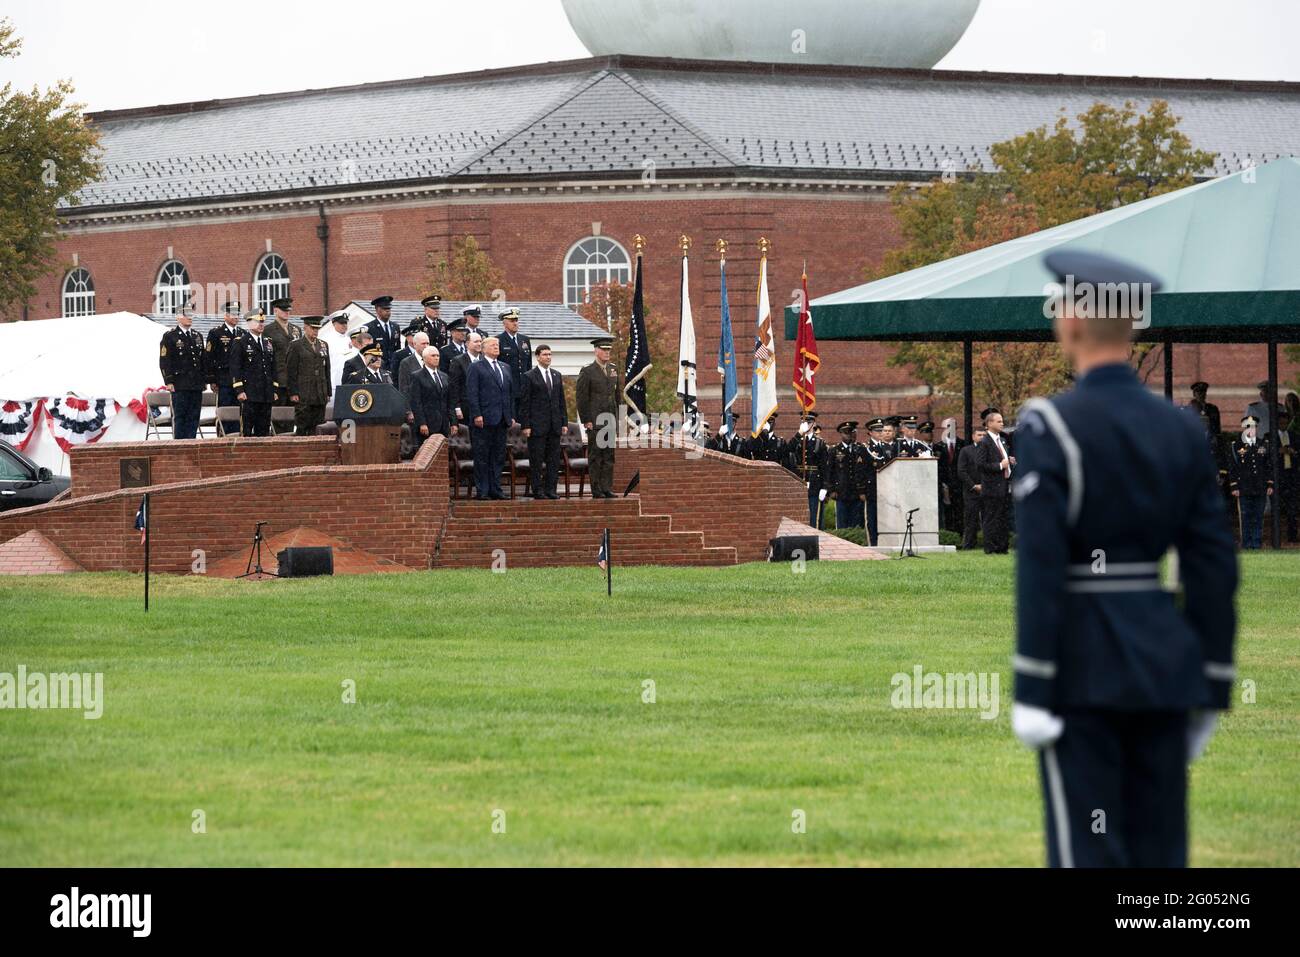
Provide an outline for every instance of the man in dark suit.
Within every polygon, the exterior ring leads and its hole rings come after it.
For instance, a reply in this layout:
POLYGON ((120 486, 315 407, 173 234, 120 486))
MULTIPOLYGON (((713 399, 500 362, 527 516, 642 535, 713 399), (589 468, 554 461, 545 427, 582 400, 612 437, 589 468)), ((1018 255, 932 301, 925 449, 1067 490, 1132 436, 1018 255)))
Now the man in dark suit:
POLYGON ((999 410, 991 408, 985 410, 984 421, 987 432, 979 444, 979 461, 981 518, 984 534, 984 552, 1004 554, 1008 551, 1008 499, 1011 475, 1016 460, 1010 454, 1002 436, 1003 418, 999 410))
POLYGON ((413 418, 411 424, 421 440, 435 434, 450 436, 456 432, 451 403, 451 384, 449 378, 439 369, 440 353, 434 346, 426 345, 423 351, 423 366, 407 376, 407 384, 404 390, 409 402, 413 418))
POLYGON ((956 531, 962 531, 964 527, 962 501, 963 486, 957 471, 959 453, 969 442, 957 435, 955 418, 949 417, 942 420, 940 437, 932 446, 932 454, 938 459, 938 475, 941 527, 956 531))
POLYGON ((457 355, 453 358, 450 367, 446 370, 451 383, 454 420, 468 428, 469 422, 464 405, 464 399, 468 372, 473 364, 481 360, 483 339, 475 332, 466 341, 466 352, 457 355))
POLYGON ((506 458, 506 435, 508 428, 516 423, 513 412, 515 405, 515 386, 511 371, 500 360, 500 344, 494 337, 483 342, 483 359, 468 367, 462 409, 469 422, 477 497, 481 499, 506 499, 499 482, 506 458))
MULTIPOLYGON (((1054 302, 1056 338, 1076 377, 1073 389, 1059 396, 1028 401, 1018 416, 1016 493, 1017 527, 1015 682, 1011 726, 1018 739, 1039 754, 1049 865, 1065 867, 1184 867, 1187 861, 1187 768, 1207 747, 1220 712, 1229 708, 1237 673, 1234 665, 1236 558, 1212 459, 1198 418, 1150 392, 1130 364, 1132 334, 1143 309, 1109 313, 1105 301, 1138 302, 1160 290, 1159 280, 1135 266, 1094 253, 1058 250, 1044 258, 1060 289, 1134 288, 1134 295, 1090 297, 1086 312, 1066 295, 1054 302), (1177 552, 1176 572, 1160 563, 1171 549, 1177 552)), ((1219 807, 1220 826, 1232 827, 1231 809, 1219 807)))
MULTIPOLYGON (((503 326, 503 331, 496 337, 500 345, 500 361, 510 368, 517 384, 522 384, 525 376, 534 364, 531 343, 528 337, 519 332, 520 312, 513 308, 499 313, 499 319, 503 326)), ((522 387, 519 395, 515 396, 517 401, 522 399, 522 387)))
POLYGON ((391 319, 392 295, 383 295, 370 301, 377 318, 366 324, 366 329, 372 340, 383 349, 383 367, 395 381, 397 376, 398 354, 402 348, 402 339, 398 326, 391 319))
POLYGON ((356 384, 366 380, 367 366, 363 352, 372 342, 366 327, 358 326, 349 333, 350 349, 351 353, 344 361, 341 384, 356 384))
POLYGON ((541 344, 535 351, 536 365, 523 376, 519 399, 520 419, 528 445, 532 494, 534 498, 558 499, 557 489, 560 460, 560 438, 567 433, 568 412, 562 376, 551 368, 552 352, 549 346, 541 344))
POLYGON ((979 467, 980 444, 987 434, 982 426, 974 428, 973 441, 963 446, 958 453, 956 473, 962 511, 962 525, 963 539, 960 547, 965 550, 975 549, 977 542, 977 537, 980 530, 980 493, 982 488, 979 467))
POLYGON ((411 334, 410 345, 404 348, 398 368, 397 382, 399 389, 405 393, 409 376, 421 369, 424 364, 423 355, 424 349, 431 343, 426 332, 418 331, 411 334))

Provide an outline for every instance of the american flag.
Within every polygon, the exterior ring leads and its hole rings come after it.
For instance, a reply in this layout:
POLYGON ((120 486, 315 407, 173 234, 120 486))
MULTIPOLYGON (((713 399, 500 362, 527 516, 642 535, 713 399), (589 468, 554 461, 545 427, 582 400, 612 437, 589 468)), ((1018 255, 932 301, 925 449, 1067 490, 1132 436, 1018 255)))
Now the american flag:
POLYGON ((772 357, 772 353, 761 339, 755 338, 754 360, 758 364, 766 364, 772 357))
POLYGON ((141 535, 140 544, 144 545, 147 539, 147 497, 143 497, 135 518, 134 527, 140 531, 141 535))

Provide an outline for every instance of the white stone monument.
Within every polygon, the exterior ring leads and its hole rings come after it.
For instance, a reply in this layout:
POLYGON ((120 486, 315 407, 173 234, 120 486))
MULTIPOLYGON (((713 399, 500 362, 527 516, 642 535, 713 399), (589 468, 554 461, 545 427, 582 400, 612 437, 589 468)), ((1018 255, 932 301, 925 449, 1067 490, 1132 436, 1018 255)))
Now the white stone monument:
POLYGON ((898 549, 902 546, 909 510, 918 509, 912 516, 914 548, 918 551, 939 551, 938 460, 932 457, 920 458, 896 458, 877 473, 877 547, 883 550, 898 549))

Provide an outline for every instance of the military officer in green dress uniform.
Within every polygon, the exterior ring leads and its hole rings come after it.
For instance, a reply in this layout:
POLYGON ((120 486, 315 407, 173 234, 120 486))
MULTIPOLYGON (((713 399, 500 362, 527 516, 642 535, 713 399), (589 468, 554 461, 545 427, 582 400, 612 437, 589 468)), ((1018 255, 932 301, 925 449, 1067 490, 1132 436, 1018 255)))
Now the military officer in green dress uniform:
POLYGON ((613 498, 614 462, 621 378, 617 365, 611 361, 613 342, 611 336, 590 340, 594 350, 594 361, 581 370, 576 383, 576 397, 579 419, 586 432, 589 469, 593 498, 613 498))
POLYGON ((325 321, 323 316, 303 317, 304 335, 290 345, 286 365, 286 388, 290 400, 295 406, 295 434, 301 436, 314 435, 317 426, 323 423, 327 404, 332 390, 331 366, 329 349, 319 336, 319 330, 325 321))
POLYGON ((288 396, 283 387, 287 380, 287 371, 286 364, 290 345, 302 337, 302 331, 289 320, 289 312, 293 302, 292 298, 285 297, 271 301, 271 306, 273 318, 265 330, 266 338, 272 342, 276 358, 276 380, 280 385, 275 401, 276 405, 284 406, 291 404, 288 396))

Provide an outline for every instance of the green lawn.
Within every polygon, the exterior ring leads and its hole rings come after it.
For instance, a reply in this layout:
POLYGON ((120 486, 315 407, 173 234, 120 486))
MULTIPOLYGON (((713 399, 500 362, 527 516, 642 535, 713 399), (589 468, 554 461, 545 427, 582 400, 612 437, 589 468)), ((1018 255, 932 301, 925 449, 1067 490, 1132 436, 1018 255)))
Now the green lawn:
MULTIPOLYGON (((597 568, 507 572, 467 571, 251 584, 193 578, 155 578, 149 616, 140 611, 140 578, 122 574, 0 580, 0 671, 103 671, 106 705, 98 722, 69 711, 0 710, 0 865, 350 865, 659 864, 1038 865, 1043 859, 1037 778, 1032 757, 1010 735, 1011 560, 964 554, 915 561, 786 566, 751 565, 727 569, 616 569, 612 600, 597 568), (1000 672, 1002 711, 983 721, 975 711, 894 710, 889 679, 919 664, 931 672, 1000 672), (791 833, 793 810, 806 812, 806 834, 791 833), (344 679, 356 681, 356 704, 342 702, 344 679), (206 834, 190 830, 195 809, 206 813, 206 834), (495 810, 505 811, 506 833, 492 833, 495 810), (655 682, 655 703, 642 702, 645 680, 655 682)), ((1193 774, 1193 863, 1201 865, 1300 865, 1300 662, 1297 590, 1300 554, 1247 556, 1241 600, 1240 676, 1257 682, 1257 704, 1237 705, 1193 774)))

